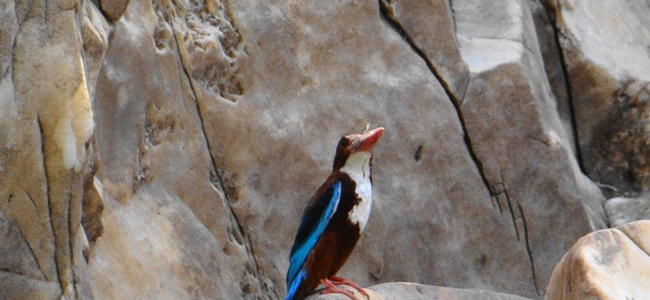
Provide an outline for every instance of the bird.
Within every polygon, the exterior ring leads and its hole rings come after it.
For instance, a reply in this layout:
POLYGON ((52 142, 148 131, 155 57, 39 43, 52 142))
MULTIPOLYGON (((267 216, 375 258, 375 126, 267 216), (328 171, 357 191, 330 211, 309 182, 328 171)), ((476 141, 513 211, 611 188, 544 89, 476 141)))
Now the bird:
POLYGON ((337 145, 331 173, 320 187, 314 193, 306 205, 289 257, 289 266, 286 277, 287 293, 285 300, 298 300, 303 299, 314 291, 320 283, 326 286, 322 293, 336 293, 343 294, 354 300, 358 300, 351 292, 337 287, 337 285, 346 284, 358 290, 364 297, 369 296, 358 284, 335 275, 350 256, 367 224, 370 215, 372 200, 372 177, 371 172, 373 148, 384 132, 382 127, 371 130, 367 126, 364 132, 343 135, 337 145))

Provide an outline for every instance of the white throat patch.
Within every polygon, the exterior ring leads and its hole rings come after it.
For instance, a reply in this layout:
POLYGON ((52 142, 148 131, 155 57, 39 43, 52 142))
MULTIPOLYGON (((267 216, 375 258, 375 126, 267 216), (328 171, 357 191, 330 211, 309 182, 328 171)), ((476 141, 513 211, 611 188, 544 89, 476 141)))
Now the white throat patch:
POLYGON ((370 213, 372 201, 372 185, 370 181, 370 154, 366 152, 359 152, 350 156, 347 160, 341 171, 349 175, 352 180, 356 183, 356 187, 355 192, 361 201, 349 212, 348 217, 351 222, 359 225, 360 233, 363 232, 368 220, 370 213))

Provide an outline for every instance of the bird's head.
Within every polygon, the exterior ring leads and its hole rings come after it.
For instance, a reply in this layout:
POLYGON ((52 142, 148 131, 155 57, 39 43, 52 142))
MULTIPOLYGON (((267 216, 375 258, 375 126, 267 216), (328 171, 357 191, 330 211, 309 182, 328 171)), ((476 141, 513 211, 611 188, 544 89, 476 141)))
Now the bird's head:
POLYGON ((384 132, 383 126, 372 130, 367 130, 360 134, 347 134, 342 137, 337 145, 336 154, 333 164, 333 169, 336 170, 343 168, 348 160, 349 158, 357 156, 354 154, 365 153, 369 159, 372 155, 372 151, 374 146, 384 132))

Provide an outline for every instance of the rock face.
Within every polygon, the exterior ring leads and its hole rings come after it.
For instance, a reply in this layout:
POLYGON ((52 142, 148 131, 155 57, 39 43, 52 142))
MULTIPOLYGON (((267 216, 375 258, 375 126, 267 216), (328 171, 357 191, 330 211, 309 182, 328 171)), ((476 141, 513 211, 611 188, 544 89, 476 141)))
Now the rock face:
MULTIPOLYGON (((482 290, 470 289, 458 289, 409 283, 384 283, 367 288, 366 291, 369 295, 369 300, 393 300, 428 299, 461 300, 525 300, 530 299, 514 295, 505 294, 482 290)), ((306 298, 309 300, 323 300, 332 299, 343 300, 350 299, 345 296, 338 294, 328 294, 324 295, 317 295, 306 298)), ((348 286, 340 286, 356 295, 354 296, 362 297, 359 292, 348 286)))
POLYGON ((76 5, 75 1, 57 1, 56 5, 49 5, 45 2, 24 2, 2 1, 0 14, 2 33, 2 57, 0 65, 0 139, 2 143, 0 154, 0 254, 0 269, 3 295, 5 299, 51 299, 61 297, 90 297, 87 265, 81 253, 83 231, 80 230, 83 192, 83 178, 87 174, 88 142, 94 131, 94 124, 78 29, 76 5))
MULTIPOLYGON (((472 288, 541 298, 555 264, 581 236, 607 225, 603 193, 581 169, 584 165, 588 176, 615 186, 606 193, 643 190, 645 81, 633 79, 625 86, 626 104, 616 108, 622 142, 603 150, 597 139, 612 137, 598 128, 611 117, 610 80, 593 64, 586 47, 592 47, 569 22, 585 11, 539 1, 413 0, 283 2, 206 0, 30 1, 5 0, 0 5, 0 299, 277 299, 284 296, 288 255, 305 202, 328 175, 337 140, 342 134, 361 130, 368 124, 387 128, 375 150, 373 214, 358 247, 340 274, 365 285, 396 280, 456 288, 472 288), (604 169, 604 157, 616 157, 626 168, 604 169), (641 176, 633 180, 620 174, 631 167, 641 176)), ((452 289, 399 284, 376 290, 387 297, 402 289, 443 296, 452 289)), ((611 13, 632 15, 642 24, 644 5, 632 1, 611 13)), ((644 46, 646 25, 632 26, 630 44, 644 46)), ((498 297, 494 293, 453 290, 452 295, 477 294, 498 297)), ((587 23, 609 39, 606 25, 587 23)))
POLYGON ((648 105, 650 98, 650 59, 647 52, 650 45, 650 4, 643 0, 621 1, 562 1, 546 0, 554 12, 568 78, 577 128, 577 136, 583 164, 587 174, 596 181, 612 186, 616 192, 638 192, 647 190, 650 185, 650 163, 647 159, 649 153, 648 142, 648 105))
POLYGON ((598 231, 581 238, 563 258, 554 271, 544 300, 577 299, 647 299, 650 294, 650 234, 650 221, 640 221, 620 226, 616 229, 610 229, 598 231))

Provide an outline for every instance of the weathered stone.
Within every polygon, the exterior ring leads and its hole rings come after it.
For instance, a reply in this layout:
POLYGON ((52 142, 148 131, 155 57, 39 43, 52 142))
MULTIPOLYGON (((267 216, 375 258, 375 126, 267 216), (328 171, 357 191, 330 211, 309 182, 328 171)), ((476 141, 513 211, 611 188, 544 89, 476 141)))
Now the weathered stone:
MULTIPOLYGON (((64 295, 75 297, 85 294, 83 284, 76 280, 84 267, 74 262, 83 257, 76 238, 80 227, 82 185, 87 143, 93 131, 93 121, 76 21, 76 1, 37 2, 19 1, 13 8, 14 17, 2 18, 11 28, 17 25, 14 36, 9 34, 11 46, 11 65, 2 76, 2 114, 0 130, 0 160, 0 214, 4 215, 1 230, 9 234, 0 236, 3 255, 0 272, 12 276, 24 276, 21 289, 36 299, 55 298, 64 295)), ((12 279, 8 279, 0 290, 10 291, 9 298, 16 298, 19 288, 11 286, 12 279)), ((12 3, 3 0, 2 11, 12 7, 12 3)))
POLYGON ((46 281, 34 279, 17 274, 6 272, 0 272, 0 283, 2 287, 0 290, 0 299, 13 300, 60 300, 60 293, 61 295, 60 285, 56 282, 46 281))
MULTIPOLYGON (((0 298, 59 299, 276 299, 284 296, 288 254, 305 202, 328 174, 339 135, 371 126, 385 126, 386 134, 375 150, 373 211, 365 234, 341 274, 365 285, 402 280, 460 288, 475 288, 540 298, 554 264, 579 236, 604 226, 601 191, 581 172, 573 152, 566 98, 560 98, 561 64, 553 52, 548 20, 536 21, 545 26, 545 41, 537 40, 532 14, 526 1, 431 0, 278 2, 141 0, 105 2, 47 0, 0 2, 0 298), (554 66, 545 68, 541 57, 553 59, 554 66)), ((402 284, 377 285, 379 294, 389 297, 421 291, 426 297, 490 295, 494 293, 402 284)), ((639 162, 645 158, 644 150, 629 155, 639 162)), ((628 89, 641 91, 643 86, 633 82, 628 89)))
POLYGON ((130 0, 99 0, 100 7, 106 18, 112 22, 118 21, 126 11, 129 4, 130 0))
POLYGON ((169 2, 132 1, 123 17, 117 21, 98 76, 94 103, 97 145, 102 164, 96 176, 102 182, 105 207, 103 215, 104 233, 90 250, 90 265, 93 294, 110 299, 263 299, 252 258, 244 245, 247 240, 230 211, 222 192, 217 189, 219 181, 209 154, 194 94, 180 58, 175 36, 171 33, 173 8, 169 2))
MULTIPOLYGON (((459 289, 410 283, 384 283, 364 289, 369 295, 368 300, 395 300, 424 299, 459 300, 527 300, 528 298, 507 294, 498 293, 489 291, 473 289, 459 289)), ((317 300, 336 299, 341 300, 350 299, 345 296, 338 294, 327 294, 323 295, 312 296, 306 299, 317 300)), ((348 286, 339 286, 351 292, 360 299, 365 299, 358 291, 348 286)))
POLYGON ((12 56, 15 38, 19 27, 16 12, 15 2, 11 1, 3 1, 0 5, 0 83, 2 83, 0 89, 3 93, 0 96, 0 111, 5 111, 10 109, 7 105, 11 98, 10 97, 8 83, 7 79, 10 79, 8 75, 11 74, 12 66, 12 56))
POLYGON ((529 264, 521 267, 529 268, 529 278, 534 286, 525 295, 540 295, 547 284, 553 265, 547 262, 559 260, 567 249, 580 237, 594 229, 605 227, 602 205, 604 198, 596 186, 582 174, 572 153, 569 141, 560 120, 543 68, 543 64, 539 51, 529 47, 537 44, 532 21, 526 2, 490 2, 490 9, 499 15, 509 11, 514 13, 493 19, 483 19, 473 10, 481 5, 481 1, 455 0, 454 5, 462 56, 470 68, 471 76, 466 93, 460 107, 472 147, 481 166, 485 182, 491 190, 495 208, 511 222, 511 231, 518 242, 517 248, 528 254, 529 264), (560 227, 565 229, 563 233, 552 240, 547 239, 560 227))
POLYGON ((108 34, 110 27, 107 21, 93 2, 87 0, 81 21, 80 35, 83 42, 84 58, 89 93, 91 97, 91 101, 95 99, 94 94, 97 78, 108 44, 108 34))
POLYGON ((647 139, 650 133, 646 125, 650 116, 648 104, 650 96, 650 58, 647 53, 650 46, 650 5, 645 0, 619 1, 559 1, 547 0, 554 10, 572 95, 580 150, 584 167, 588 175, 595 180, 615 187, 614 192, 638 192, 650 187, 650 161, 646 160, 650 152, 647 139))
POLYGON ((610 227, 614 227, 638 220, 650 220, 650 198, 646 195, 637 198, 615 197, 617 198, 608 199, 605 203, 605 207, 610 227))
POLYGON ((104 208, 103 190, 100 180, 93 176, 93 180, 84 186, 84 191, 82 207, 82 216, 81 223, 84 229, 84 233, 90 242, 94 242, 103 232, 104 225, 102 219, 101 219, 104 208))
POLYGON ((650 221, 639 221, 623 225, 617 229, 610 229, 598 231, 581 238, 556 266, 544 299, 548 300, 579 299, 646 299, 650 292, 650 241, 650 221))

